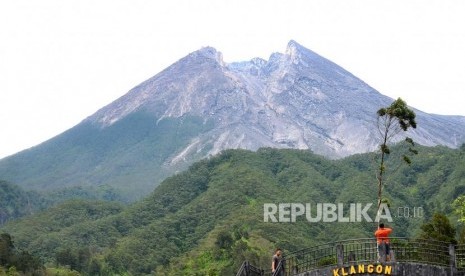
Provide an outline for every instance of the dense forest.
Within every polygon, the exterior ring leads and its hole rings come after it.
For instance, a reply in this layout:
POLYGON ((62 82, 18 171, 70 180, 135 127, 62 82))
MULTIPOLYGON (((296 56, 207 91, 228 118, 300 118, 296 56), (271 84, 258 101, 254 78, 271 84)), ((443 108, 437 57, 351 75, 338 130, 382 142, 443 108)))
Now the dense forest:
POLYGON ((107 185, 103 185, 96 187, 82 187, 78 186, 59 189, 49 192, 26 191, 18 186, 0 179, 0 226, 8 221, 19 218, 23 216, 32 215, 38 212, 65 201, 73 199, 91 199, 96 200, 119 201, 123 200, 121 196, 117 194, 113 188, 107 185))
MULTIPOLYGON (((117 195, 92 196, 60 202, 43 198, 18 189, 14 184, 1 182, 1 210, 9 221, 0 228, 5 241, 10 236, 10 248, 15 248, 14 252, 27 254, 39 270, 36 260, 52 275, 54 270, 69 275, 233 275, 244 259, 266 268, 274 247, 279 247, 289 252, 330 241, 352 238, 371 237, 376 226, 375 222, 361 221, 348 223, 310 222, 301 216, 291 223, 264 222, 264 203, 343 203, 376 204, 377 188, 375 174, 377 163, 374 153, 360 154, 337 160, 330 160, 307 151, 263 148, 255 152, 243 150, 227 150, 218 155, 193 164, 189 169, 168 178, 147 197, 130 205, 119 204, 117 195)), ((412 160, 412 165, 403 165, 399 158, 407 149, 404 144, 394 147, 387 163, 390 173, 385 179, 384 198, 391 211, 395 236, 420 237, 435 223, 451 224, 444 240, 463 242, 463 226, 457 221, 463 217, 465 185, 465 145, 458 149, 442 147, 417 147, 418 153, 412 160)), ((1 265, 0 276, 13 266, 5 261, 1 265)))

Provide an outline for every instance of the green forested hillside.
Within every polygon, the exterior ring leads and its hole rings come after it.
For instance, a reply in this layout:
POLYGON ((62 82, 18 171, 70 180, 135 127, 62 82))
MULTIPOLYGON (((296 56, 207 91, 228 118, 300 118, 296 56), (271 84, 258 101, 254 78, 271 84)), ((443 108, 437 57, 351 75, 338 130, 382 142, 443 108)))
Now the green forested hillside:
POLYGON ((58 189, 52 192, 44 193, 46 192, 27 191, 14 184, 1 180, 0 181, 0 226, 5 223, 11 220, 17 219, 24 216, 31 215, 55 205, 68 200, 73 199, 100 200, 123 201, 123 199, 116 193, 112 187, 105 185, 94 187, 82 187, 78 186, 74 187, 58 189))
POLYGON ((38 209, 39 204, 37 198, 37 194, 31 192, 31 193, 26 192, 20 188, 5 181, 0 180, 0 225, 10 220, 18 218, 26 215, 31 214, 38 209))
MULTIPOLYGON (((73 201, 59 205, 39 214, 8 223, 1 230, 11 234, 18 248, 23 248, 51 265, 67 265, 86 275, 110 275, 127 272, 131 275, 144 275, 152 273, 159 275, 232 275, 244 259, 267 268, 273 248, 278 246, 288 252, 329 241, 352 238, 371 237, 376 225, 372 222, 309 222, 300 216, 295 223, 280 223, 264 222, 264 203, 344 203, 376 203, 375 154, 360 154, 340 160, 329 160, 306 151, 263 148, 255 152, 240 150, 229 150, 209 159, 195 163, 188 170, 167 179, 146 198, 127 207, 114 203, 73 201)), ((421 147, 411 166, 400 166, 395 153, 401 154, 404 148, 400 145, 393 149, 387 168, 389 172, 384 193, 394 219, 390 224, 395 228, 395 236, 416 236, 420 230, 420 225, 438 211, 450 214, 454 224, 456 220, 452 215, 451 202, 465 191, 465 147, 455 150, 442 147, 427 148, 421 147), (411 217, 405 217, 408 209, 411 217)))
POLYGON ((104 128, 89 121, 85 121, 63 133, 37 146, 0 160, 0 179, 7 180, 20 186, 25 189, 33 189, 39 191, 52 191, 65 188, 83 187, 87 190, 96 189, 103 185, 112 187, 120 195, 124 195, 124 201, 133 201, 149 193, 165 178, 180 169, 185 169, 185 165, 162 166, 174 154, 187 146, 193 137, 213 127, 213 122, 194 116, 183 116, 179 118, 155 118, 152 114, 142 111, 133 113, 111 125, 104 128))

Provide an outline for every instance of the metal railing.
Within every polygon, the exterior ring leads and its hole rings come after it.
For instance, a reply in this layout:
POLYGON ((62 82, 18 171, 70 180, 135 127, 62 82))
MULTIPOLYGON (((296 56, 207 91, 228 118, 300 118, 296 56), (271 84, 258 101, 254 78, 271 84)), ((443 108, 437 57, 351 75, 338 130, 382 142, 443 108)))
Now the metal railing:
POLYGON ((455 252, 456 258, 455 263, 457 270, 464 273, 465 276, 465 244, 460 244, 456 246, 455 252))
MULTIPOLYGON (((286 264, 285 275, 292 275, 297 273, 325 267, 338 265, 339 266, 349 265, 357 263, 362 263, 385 262, 385 257, 379 252, 377 243, 374 238, 367 238, 365 239, 357 239, 347 240, 329 243, 298 251, 285 255, 286 264)), ((450 246, 448 243, 431 240, 400 238, 390 238, 390 243, 391 255, 389 260, 393 262, 415 262, 435 265, 449 267, 451 263, 450 246)), ((460 257, 456 255, 455 258, 460 257)))
POLYGON ((241 267, 237 273, 236 276, 261 276, 265 275, 263 270, 252 265, 247 261, 244 261, 241 266, 241 267))
MULTIPOLYGON (((270 271, 262 275, 285 276, 298 274, 299 273, 332 266, 348 266, 353 264, 384 262, 419 263, 451 268, 459 272, 465 272, 465 245, 450 245, 449 243, 432 240, 415 239, 395 237, 390 238, 390 246, 391 252, 388 259, 379 251, 376 239, 372 238, 346 240, 324 244, 286 254, 273 275, 270 271)), ((261 275, 259 274, 240 274, 243 275, 261 275)))
POLYGON ((285 255, 284 256, 285 262, 282 269, 284 271, 284 275, 292 275, 292 274, 304 271, 308 271, 314 268, 323 267, 336 264, 337 263, 336 256, 336 243, 328 243, 305 249, 301 250, 285 255))

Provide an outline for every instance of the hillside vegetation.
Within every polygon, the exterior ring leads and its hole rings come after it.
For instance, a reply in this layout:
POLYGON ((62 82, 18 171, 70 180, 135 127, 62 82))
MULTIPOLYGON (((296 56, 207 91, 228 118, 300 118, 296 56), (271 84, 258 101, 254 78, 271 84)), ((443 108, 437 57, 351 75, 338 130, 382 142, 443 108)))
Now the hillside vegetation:
POLYGON ((27 191, 18 186, 6 181, 0 180, 0 226, 8 221, 20 218, 24 216, 31 215, 71 199, 101 200, 116 201, 124 201, 115 191, 112 187, 105 185, 94 187, 81 187, 79 186, 59 189, 49 192, 45 192, 27 191))
MULTIPOLYGON (((330 160, 306 151, 264 148, 254 152, 243 150, 227 150, 216 156, 196 163, 186 171, 168 178, 147 197, 129 206, 111 202, 74 200, 58 205, 40 213, 7 223, 0 230, 12 234, 15 246, 41 258, 48 266, 65 265, 85 275, 108 275, 128 273, 134 275, 232 275, 244 259, 267 268, 273 248, 278 246, 289 252, 325 242, 351 238, 371 237, 377 224, 365 221, 349 223, 309 222, 302 216, 293 223, 280 223, 264 222, 264 203, 271 203, 326 203, 349 203, 376 204, 376 184, 374 154, 355 155, 341 160, 330 160)), ((421 147, 411 166, 401 166, 396 171, 398 154, 405 150, 403 145, 398 145, 389 158, 392 173, 387 179, 384 194, 389 202, 394 221, 390 224, 395 230, 395 236, 415 236, 419 234, 420 226, 436 212, 442 212, 450 214, 453 222, 451 202, 465 192, 465 146, 455 150, 444 147, 421 147), (404 213, 407 207, 415 217, 406 218, 404 213), (413 212, 414 208, 422 212, 413 212)))
POLYGON ((173 118, 158 119, 143 112, 136 112, 106 128, 101 128, 89 122, 85 122, 37 146, 19 153, 13 156, 0 160, 0 176, 24 188, 47 192, 65 188, 81 190, 91 194, 103 187, 110 187, 114 195, 118 194, 125 201, 134 201, 149 193, 165 178, 177 170, 186 168, 186 165, 171 164, 166 166, 167 159, 175 152, 188 145, 189 141, 200 132, 212 127, 210 121, 205 121, 198 117, 186 116, 177 119, 173 118))

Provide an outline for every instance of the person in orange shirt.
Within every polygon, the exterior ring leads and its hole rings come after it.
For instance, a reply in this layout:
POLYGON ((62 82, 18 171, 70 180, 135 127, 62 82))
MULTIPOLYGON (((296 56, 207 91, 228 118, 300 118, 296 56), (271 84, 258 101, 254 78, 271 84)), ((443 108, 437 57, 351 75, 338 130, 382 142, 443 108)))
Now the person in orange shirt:
POLYGON ((378 252, 382 252, 382 251, 384 247, 384 251, 386 258, 388 262, 390 259, 390 245, 389 236, 393 230, 392 229, 387 227, 382 223, 380 223, 378 228, 375 232, 375 236, 377 240, 378 248, 378 252))

